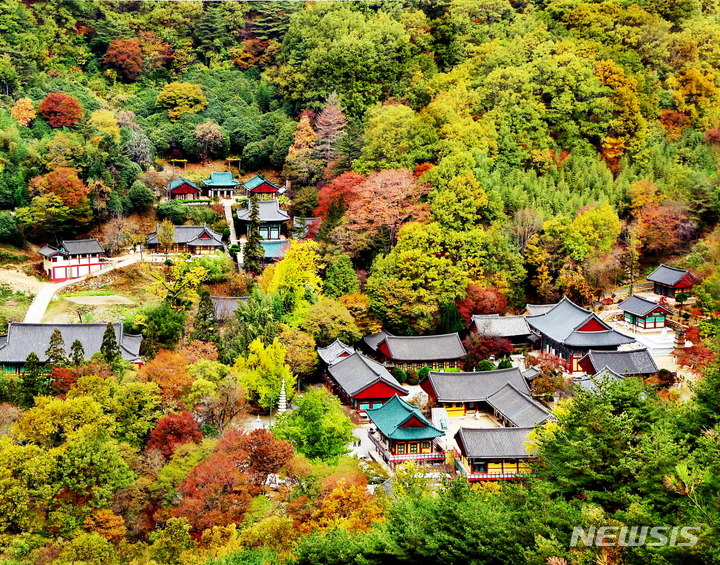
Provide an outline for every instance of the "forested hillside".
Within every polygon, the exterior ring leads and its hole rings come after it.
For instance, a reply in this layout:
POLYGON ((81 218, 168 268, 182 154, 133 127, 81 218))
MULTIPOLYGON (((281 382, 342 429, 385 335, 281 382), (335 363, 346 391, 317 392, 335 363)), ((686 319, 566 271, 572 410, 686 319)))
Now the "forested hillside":
MULTIPOLYGON (((227 228, 221 206, 190 207, 164 200, 169 178, 229 167, 245 180, 259 172, 288 187, 280 203, 294 218, 309 218, 310 240, 292 243, 284 259, 262 270, 249 251, 242 275, 229 259, 206 258, 126 273, 126 287, 146 287, 158 297, 123 319, 127 333, 143 333, 144 367, 124 363, 111 343, 91 360, 65 357, 62 348, 45 368, 30 364, 23 378, 0 378, 0 563, 123 564, 459 563, 556 565, 720 563, 718 459, 720 414, 717 315, 720 305, 720 8, 714 0, 509 0, 223 1, 0 0, 0 248, 11 255, 65 239, 98 237, 111 255, 143 242, 157 221, 227 228), (683 402, 661 383, 629 379, 578 395, 556 410, 557 421, 535 431, 530 447, 538 456, 531 478, 506 484, 431 481, 412 465, 400 467, 389 488, 385 469, 344 456, 354 427, 331 394, 312 390, 296 397, 297 406, 272 431, 235 429, 243 414, 273 411, 283 382, 289 394, 319 379, 317 349, 339 339, 352 344, 382 328, 403 337, 464 331, 472 314, 521 313, 525 304, 554 303, 564 296, 587 307, 644 277, 662 262, 690 270, 698 277, 693 314, 706 320, 693 330, 692 363, 705 371, 683 402), (607 525, 698 526, 699 545, 692 547, 569 547, 573 528, 607 525), (250 297, 219 331, 208 292, 250 297)), ((468 371, 504 352, 486 343, 468 358, 468 371)))

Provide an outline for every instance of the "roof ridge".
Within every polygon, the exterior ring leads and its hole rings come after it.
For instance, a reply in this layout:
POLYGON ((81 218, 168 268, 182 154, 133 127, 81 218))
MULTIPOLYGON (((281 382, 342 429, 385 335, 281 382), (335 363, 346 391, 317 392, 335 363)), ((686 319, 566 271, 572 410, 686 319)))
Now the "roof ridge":
POLYGON ((404 339, 427 338, 437 337, 458 336, 459 338, 458 332, 453 332, 445 334, 436 334, 421 336, 399 336, 395 335, 387 334, 387 337, 391 337, 404 339))

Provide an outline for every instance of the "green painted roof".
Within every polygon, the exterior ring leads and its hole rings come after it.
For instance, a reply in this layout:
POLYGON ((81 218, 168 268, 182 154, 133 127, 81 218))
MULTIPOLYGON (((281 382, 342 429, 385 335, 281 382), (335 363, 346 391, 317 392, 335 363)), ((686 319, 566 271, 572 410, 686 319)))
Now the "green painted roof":
POLYGON ((207 186, 214 187, 218 186, 223 187, 232 187, 236 186, 240 184, 239 182, 233 179, 231 172, 212 172, 210 178, 202 181, 207 186))
POLYGON ((257 187, 266 182, 272 186, 279 190, 279 188, 276 184, 269 180, 259 175, 257 175, 244 183, 244 187, 248 190, 252 190, 257 187))
POLYGON ((402 441, 409 441, 428 440, 445 435, 442 431, 434 427, 422 414, 418 408, 409 404, 396 395, 379 408, 366 410, 367 415, 380 432, 387 438, 402 441), (416 418, 425 425, 421 427, 400 427, 412 417, 416 418))

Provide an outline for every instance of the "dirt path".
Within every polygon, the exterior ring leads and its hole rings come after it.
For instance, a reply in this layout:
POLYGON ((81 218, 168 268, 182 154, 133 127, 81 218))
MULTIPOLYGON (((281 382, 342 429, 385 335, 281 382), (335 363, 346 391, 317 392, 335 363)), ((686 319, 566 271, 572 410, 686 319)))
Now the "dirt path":
POLYGON ((29 292, 36 294, 44 283, 34 278, 17 271, 8 269, 0 269, 0 283, 8 284, 13 290, 29 292))

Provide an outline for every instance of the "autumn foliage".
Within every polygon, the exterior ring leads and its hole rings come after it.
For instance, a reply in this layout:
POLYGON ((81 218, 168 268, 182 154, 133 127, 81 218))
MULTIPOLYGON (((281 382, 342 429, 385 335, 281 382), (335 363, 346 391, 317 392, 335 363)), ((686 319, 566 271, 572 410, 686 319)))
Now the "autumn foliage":
POLYGON ((133 81, 138 78, 143 69, 143 58, 140 41, 136 38, 128 39, 116 39, 110 42, 104 61, 108 65, 117 69, 120 73, 123 79, 127 81, 133 81))
POLYGON ((159 419, 155 428, 150 435, 150 439, 147 445, 148 449, 159 449, 163 456, 167 458, 171 456, 178 446, 191 442, 198 443, 202 440, 202 434, 197 423, 189 412, 184 411, 176 414, 169 414, 159 419))
POLYGON ((357 188, 365 179, 364 175, 351 171, 343 173, 321 188, 318 193, 318 205, 313 213, 315 217, 326 217, 329 206, 333 201, 340 202, 346 207, 356 200, 357 188))
POLYGON ((173 406, 184 407, 182 399, 190 390, 193 380, 187 371, 188 360, 182 353, 162 349, 150 362, 143 366, 139 374, 139 380, 155 382, 160 387, 164 404, 173 406))
POLYGON ((11 116, 22 126, 28 126, 31 121, 35 118, 36 112, 32 100, 28 98, 20 98, 10 110, 11 116))
POLYGON ((42 100, 38 106, 38 111, 51 127, 55 127, 72 126, 82 118, 83 113, 83 109, 79 101, 72 96, 63 93, 55 92, 51 92, 46 98, 42 100))
POLYGON ((491 286, 486 288, 482 288, 475 284, 468 284, 466 291, 465 299, 456 302, 457 309, 465 324, 469 325, 473 315, 479 315, 494 314, 503 312, 507 305, 507 298, 498 292, 496 288, 491 286))

